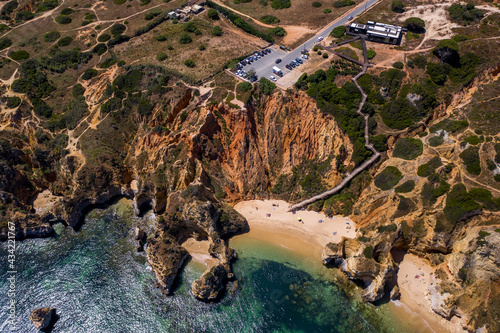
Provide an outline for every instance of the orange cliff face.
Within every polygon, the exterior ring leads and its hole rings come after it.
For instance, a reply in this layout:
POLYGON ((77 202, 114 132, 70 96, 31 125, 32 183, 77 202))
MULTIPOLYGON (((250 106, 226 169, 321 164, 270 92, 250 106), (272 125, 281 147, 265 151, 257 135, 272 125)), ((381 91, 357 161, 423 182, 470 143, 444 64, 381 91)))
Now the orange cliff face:
MULTIPOLYGON (((342 146, 348 151, 352 151, 352 146, 348 138, 338 126, 333 117, 323 113, 318 109, 314 100, 302 92, 291 94, 280 92, 247 105, 245 109, 233 108, 223 104, 198 107, 195 100, 180 110, 175 106, 176 114, 187 113, 185 120, 181 121, 180 116, 170 120, 170 133, 156 133, 146 132, 139 136, 132 153, 136 160, 135 167, 137 174, 153 173, 160 165, 168 162, 182 169, 180 178, 185 177, 176 187, 183 188, 203 172, 210 183, 227 200, 232 202, 246 198, 268 197, 268 192, 280 174, 290 174, 293 167, 301 163, 305 159, 315 159, 322 161, 339 154, 342 146), (171 161, 173 147, 181 148, 182 152, 171 161), (137 162, 140 155, 147 156, 148 162, 141 165, 137 162)), ((332 159, 331 168, 325 180, 329 187, 341 182, 341 178, 335 167, 335 159, 332 159)), ((347 165, 351 163, 349 154, 344 162, 347 165)), ((158 126, 158 120, 152 119, 151 122, 158 126)), ((166 178, 179 178, 172 175, 166 178)))

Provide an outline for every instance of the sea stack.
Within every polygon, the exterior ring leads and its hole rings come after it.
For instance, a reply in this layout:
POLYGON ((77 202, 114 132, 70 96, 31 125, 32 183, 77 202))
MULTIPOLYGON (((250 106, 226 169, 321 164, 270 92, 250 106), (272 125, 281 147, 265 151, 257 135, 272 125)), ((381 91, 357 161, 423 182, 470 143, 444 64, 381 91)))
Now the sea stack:
POLYGON ((50 324, 52 320, 56 313, 56 309, 54 308, 44 307, 46 308, 38 308, 33 310, 30 316, 30 319, 33 323, 35 327, 41 330, 43 330, 47 328, 50 324))

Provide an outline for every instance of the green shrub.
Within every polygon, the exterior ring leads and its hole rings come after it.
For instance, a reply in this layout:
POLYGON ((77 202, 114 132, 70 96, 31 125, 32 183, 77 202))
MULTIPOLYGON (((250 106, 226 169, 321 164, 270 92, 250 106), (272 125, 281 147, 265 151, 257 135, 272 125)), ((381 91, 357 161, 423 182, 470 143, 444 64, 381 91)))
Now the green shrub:
POLYGON ((372 59, 376 56, 376 52, 373 50, 369 49, 368 51, 367 49, 367 57, 370 61, 372 59))
POLYGON ((109 100, 102 104, 100 109, 102 113, 106 114, 113 111, 120 109, 122 106, 122 100, 118 98, 114 97, 113 97, 109 99, 109 100))
POLYGON ((70 24, 72 21, 73 20, 69 17, 64 15, 59 15, 61 16, 57 16, 55 19, 56 22, 62 25, 70 24))
POLYGON ((154 38, 158 41, 163 42, 167 40, 167 36, 162 34, 158 35, 154 38))
POLYGON ((328 59, 328 53, 326 52, 325 51, 322 55, 322 57, 326 59, 327 57, 328 59))
POLYGON ((374 178, 374 184, 379 188, 384 191, 389 190, 396 186, 403 177, 403 176, 399 169, 393 166, 388 166, 380 173, 374 178))
POLYGON ((88 69, 81 75, 82 80, 89 80, 98 75, 98 73, 96 69, 94 69, 90 68, 92 69, 88 69))
POLYGON ((463 5, 456 3, 451 5, 448 9, 449 14, 452 21, 463 25, 467 25, 473 22, 477 22, 481 20, 484 16, 484 12, 482 10, 475 8, 474 4, 470 3, 463 5))
POLYGON ((98 39, 97 37, 98 42, 102 42, 103 43, 108 41, 109 39, 110 41, 111 35, 107 34, 108 33, 104 33, 100 35, 99 35, 98 39))
POLYGON ((169 56, 165 53, 163 52, 159 52, 161 53, 158 53, 156 57, 158 61, 163 61, 167 59, 168 57, 169 56))
POLYGON ((28 21, 34 18, 34 14, 31 11, 27 10, 22 10, 16 13, 16 15, 15 20, 18 22, 28 21))
POLYGON ((465 150, 459 155, 465 165, 468 172, 473 175, 478 175, 481 173, 481 169, 479 153, 479 147, 476 147, 472 146, 465 150))
POLYGON ((60 32, 56 31, 52 31, 45 33, 43 37, 45 42, 53 42, 58 39, 59 39, 61 35, 60 32))
POLYGON ((443 211, 447 220, 453 225, 474 215, 475 215, 481 211, 481 207, 478 203, 474 201, 473 197, 467 192, 465 185, 461 184, 455 185, 447 196, 446 201, 446 205, 443 211))
POLYGON ((373 250, 373 246, 368 246, 364 248, 363 253, 366 259, 372 259, 373 257, 373 253, 372 255, 373 250))
POLYGON ((397 13, 403 13, 404 11, 404 3, 403 5, 402 1, 397 0, 393 0, 391 6, 391 10, 397 13))
POLYGON ((21 100, 19 97, 15 96, 11 97, 7 97, 6 100, 6 104, 7 108, 12 109, 16 108, 17 107, 21 104, 21 100))
POLYGON ((444 138, 442 134, 441 135, 437 135, 432 137, 428 140, 430 146, 432 147, 436 147, 444 143, 444 138))
POLYGON ((276 86, 274 83, 267 79, 263 77, 262 77, 259 82, 260 82, 260 86, 261 92, 265 95, 271 95, 276 88, 276 86))
POLYGON ((431 77, 432 81, 438 85, 443 85, 447 80, 448 76, 448 68, 444 65, 439 63, 435 63, 429 62, 427 65, 427 74, 431 77))
POLYGON ((69 46, 72 43, 73 39, 72 37, 66 36, 68 37, 64 37, 58 40, 57 45, 61 47, 69 46))
POLYGON ((195 63, 194 60, 190 59, 186 59, 188 60, 185 60, 184 65, 191 68, 195 67, 195 63))
POLYGON ((403 25, 406 28, 410 31, 416 33, 421 33, 425 31, 425 21, 419 18, 415 17, 411 17, 407 19, 406 19, 403 25))
POLYGON ((161 14, 161 11, 152 11, 147 13, 146 12, 144 19, 147 20, 151 20, 161 14))
POLYGON ((0 41, 0 50, 2 50, 11 46, 13 41, 8 38, 1 38, 0 41))
POLYGON ((339 1, 335 1, 333 4, 334 7, 339 8, 354 5, 355 3, 354 1, 350 0, 337 0, 339 1))
POLYGON ((383 152, 387 150, 387 136, 383 134, 378 134, 380 135, 372 136, 370 137, 370 141, 373 145, 376 150, 380 152, 383 152))
POLYGON ((385 226, 379 226, 378 225, 377 230, 379 233, 388 232, 395 232, 397 229, 397 225, 393 223, 385 226))
POLYGON ((78 97, 83 96, 85 91, 85 88, 79 83, 78 83, 74 85, 72 89, 72 94, 75 99, 78 97))
POLYGON ((98 66, 101 68, 108 68, 115 64, 116 64, 117 61, 115 57, 111 56, 107 58, 98 66))
POLYGON ((252 90, 252 85, 248 82, 242 82, 237 85, 237 91, 243 93, 247 92, 251 90, 252 90))
POLYGON ((469 195, 476 201, 484 203, 488 202, 492 200, 492 194, 489 190, 482 188, 473 188, 469 190, 469 195))
POLYGON ((420 139, 408 138, 399 138, 396 142, 393 153, 393 157, 401 158, 407 160, 412 160, 421 155, 423 151, 423 144, 420 139))
POLYGON ((286 30, 284 28, 280 27, 275 27, 270 29, 269 29, 268 33, 271 35, 276 35, 274 36, 282 37, 286 35, 286 30))
POLYGON ((292 5, 291 4, 290 0, 272 0, 271 5, 273 9, 283 9, 288 8, 292 5))
POLYGON ((111 34, 116 35, 122 34, 126 29, 126 26, 122 24, 118 23, 117 23, 112 26, 111 26, 110 30, 111 34))
POLYGON ((480 143, 484 142, 484 137, 478 137, 477 135, 473 135, 468 137, 462 142, 462 144, 460 145, 465 146, 466 143, 468 143, 471 145, 477 145, 480 143))
POLYGON ((211 31, 212 35, 217 36, 221 36, 223 32, 221 27, 219 26, 214 26, 211 31))
POLYGON ((321 7, 322 5, 323 4, 317 1, 314 1, 312 4, 313 7, 321 7))
POLYGON ((266 16, 262 16, 260 20, 264 23, 269 24, 275 24, 280 22, 280 19, 274 16, 270 15, 264 15, 266 16))
POLYGON ((401 62, 395 62, 394 64, 393 62, 393 67, 397 69, 401 69, 400 70, 404 68, 404 64, 401 62))
POLYGON ((414 190, 415 186, 415 182, 413 180, 409 180, 396 187, 395 190, 396 193, 408 193, 414 190))
POLYGON ((62 8, 61 15, 69 15, 73 13, 75 11, 72 9, 67 7, 63 9, 62 8))
POLYGON ((324 14, 328 14, 332 12, 333 11, 329 8, 327 8, 322 11, 324 14))
POLYGON ((19 60, 24 60, 29 58, 30 56, 30 55, 27 51, 23 50, 19 50, 21 51, 16 51, 9 54, 9 57, 14 60, 18 61, 19 60))
POLYGON ((183 33, 183 35, 182 33, 179 39, 179 43, 182 44, 187 44, 192 42, 192 40, 191 36, 187 33, 183 33))
POLYGON ((208 18, 209 18, 213 20, 219 20, 219 18, 218 11, 216 9, 212 8, 210 9, 209 9, 207 14, 208 18))
POLYGON ((346 26, 341 25, 333 29, 330 35, 335 38, 339 38, 343 37, 346 31, 346 26))
POLYGON ((427 177, 434 173, 436 169, 442 165, 441 159, 437 156, 435 157, 434 157, 426 163, 419 166, 417 171, 417 175, 421 177, 427 177))
POLYGON ((99 56, 103 54, 107 51, 108 48, 107 48, 106 44, 102 43, 98 43, 92 50, 92 52, 97 53, 99 56))
POLYGON ((446 118, 440 122, 430 127, 430 132, 435 134, 438 130, 442 129, 448 132, 449 133, 454 133, 462 130, 468 127, 469 123, 466 121, 457 121, 446 118))
POLYGON ((206 50, 206 46, 204 44, 201 44, 201 46, 200 44, 198 48, 201 52, 202 51, 206 50))

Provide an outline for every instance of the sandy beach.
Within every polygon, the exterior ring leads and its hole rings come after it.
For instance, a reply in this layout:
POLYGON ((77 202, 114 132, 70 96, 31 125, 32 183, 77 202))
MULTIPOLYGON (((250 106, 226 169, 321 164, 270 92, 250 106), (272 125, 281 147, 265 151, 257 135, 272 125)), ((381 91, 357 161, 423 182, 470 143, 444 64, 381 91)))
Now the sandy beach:
POLYGON ((355 223, 346 217, 337 217, 330 218, 323 214, 311 211, 297 211, 295 214, 287 211, 290 204, 284 201, 278 200, 254 200, 241 202, 235 205, 233 208, 246 218, 250 227, 250 232, 243 236, 271 242, 273 243, 316 259, 321 263, 321 255, 324 248, 329 242, 339 242, 343 236, 352 238, 355 237, 355 223))
POLYGON ((449 321, 434 313, 431 307, 429 296, 429 288, 434 281, 434 268, 424 260, 412 254, 407 253, 399 265, 398 280, 398 284, 400 288, 401 298, 399 302, 393 302, 391 309, 403 316, 406 314, 411 313, 421 318, 427 324, 428 328, 422 327, 422 330, 416 330, 416 332, 424 332, 428 331, 437 332, 447 332, 452 333, 467 332, 461 328, 460 318, 454 317, 449 321))

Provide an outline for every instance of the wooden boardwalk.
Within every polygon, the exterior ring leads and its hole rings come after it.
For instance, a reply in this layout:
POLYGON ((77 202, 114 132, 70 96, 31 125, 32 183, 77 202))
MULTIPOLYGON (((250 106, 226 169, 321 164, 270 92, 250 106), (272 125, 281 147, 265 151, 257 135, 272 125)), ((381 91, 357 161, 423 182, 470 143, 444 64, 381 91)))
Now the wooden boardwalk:
MULTIPOLYGON (((364 60, 362 64, 354 59, 350 61, 363 65, 363 70, 351 79, 362 94, 362 99, 358 107, 357 112, 359 114, 364 118, 365 122, 364 134, 365 140, 365 146, 374 153, 371 158, 367 160, 354 170, 335 187, 322 193, 293 205, 289 209, 289 211, 300 209, 314 202, 328 197, 338 192, 354 178, 354 177, 367 168, 379 158, 380 154, 369 141, 369 126, 368 128, 369 115, 365 114, 361 111, 367 99, 367 95, 358 83, 357 81, 361 76, 365 74, 369 66, 365 38, 361 38, 363 50, 364 60)), ((332 52, 337 53, 333 51, 332 52)))

